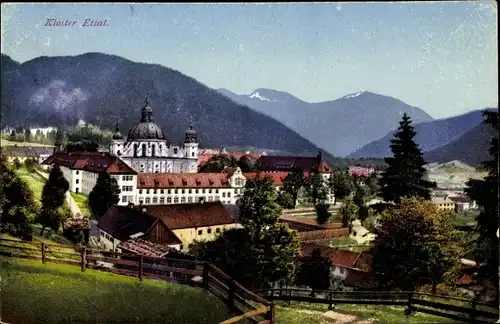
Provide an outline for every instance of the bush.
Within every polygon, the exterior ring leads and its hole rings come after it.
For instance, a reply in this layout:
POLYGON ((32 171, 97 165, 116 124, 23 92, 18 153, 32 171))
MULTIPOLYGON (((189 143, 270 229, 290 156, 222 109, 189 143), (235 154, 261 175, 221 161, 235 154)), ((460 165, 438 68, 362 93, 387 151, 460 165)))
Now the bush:
POLYGON ((328 210, 330 205, 322 203, 319 203, 315 205, 315 207, 317 219, 318 224, 325 224, 329 219, 331 215, 331 214, 328 210))
POLYGON ((377 221, 375 217, 376 216, 371 216, 362 221, 362 226, 372 233, 374 233, 376 229, 377 225, 377 221))

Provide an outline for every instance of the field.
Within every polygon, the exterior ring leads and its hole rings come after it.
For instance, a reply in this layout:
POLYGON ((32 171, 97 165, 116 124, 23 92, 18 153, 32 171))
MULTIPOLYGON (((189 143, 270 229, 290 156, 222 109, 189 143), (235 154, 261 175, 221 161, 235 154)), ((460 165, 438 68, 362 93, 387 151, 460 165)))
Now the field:
POLYGON ((277 324, 341 324, 345 323, 360 324, 397 324, 401 323, 416 324, 449 323, 447 324, 459 323, 463 323, 440 317, 419 313, 415 313, 407 318, 404 315, 404 308, 397 306, 359 305, 335 305, 333 318, 323 315, 328 309, 327 305, 292 302, 289 306, 287 302, 277 301, 277 324), (348 317, 352 318, 348 322, 348 317))
POLYGON ((10 324, 25 323, 168 323, 174 324, 217 323, 231 317, 225 305, 215 297, 199 289, 161 281, 145 280, 141 282, 134 278, 90 270, 82 273, 78 267, 58 264, 43 264, 39 261, 21 260, 0 257, 0 269, 2 284, 0 299, 2 303, 2 320, 10 324))
POLYGON ((34 172, 29 172, 26 168, 22 167, 14 171, 25 183, 26 183, 33 193, 35 202, 36 201, 40 206, 40 202, 42 194, 43 187, 45 183, 45 179, 41 177, 41 176, 34 172))
POLYGON ((88 198, 89 197, 83 194, 75 193, 71 192, 71 195, 76 204, 79 208, 82 213, 87 217, 90 217, 92 214, 87 204, 88 198))
POLYGON ((13 145, 22 146, 27 146, 48 147, 52 147, 52 145, 43 144, 30 142, 15 142, 3 139, 0 139, 1 145, 2 146, 15 146, 13 145))

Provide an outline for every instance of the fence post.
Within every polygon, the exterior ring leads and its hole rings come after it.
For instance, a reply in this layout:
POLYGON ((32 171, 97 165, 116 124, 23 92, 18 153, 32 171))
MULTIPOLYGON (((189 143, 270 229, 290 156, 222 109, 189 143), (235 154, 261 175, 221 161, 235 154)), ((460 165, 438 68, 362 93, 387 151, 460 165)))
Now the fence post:
POLYGON ((412 312, 412 303, 411 303, 413 296, 413 292, 409 292, 408 297, 407 309, 405 310, 405 314, 406 316, 410 316, 412 312))
POLYGON ((328 297, 330 302, 328 308, 328 310, 333 310, 333 293, 331 290, 328 295, 328 297))
POLYGON ((42 259, 42 263, 46 264, 44 263, 46 263, 45 256, 46 258, 45 253, 46 247, 44 242, 42 242, 41 245, 42 259))
POLYGON ((234 308, 234 304, 235 286, 234 282, 231 278, 229 281, 229 285, 228 298, 229 307, 234 308))
POLYGON ((208 262, 204 261, 203 264, 203 286, 204 290, 208 290, 209 280, 209 266, 208 262))
POLYGON ((81 252, 81 271, 84 272, 86 267, 86 256, 87 250, 86 252, 86 247, 82 247, 81 252))
POLYGON ((474 320, 476 315, 475 312, 476 314, 476 306, 478 305, 476 305, 478 297, 478 296, 479 295, 475 294, 472 300, 472 305, 471 312, 470 316, 472 320, 474 320))
POLYGON ((276 321, 276 309, 274 303, 270 303, 270 308, 266 313, 265 318, 268 322, 269 320, 269 324, 274 324, 276 321))
POLYGON ((139 280, 143 281, 143 269, 144 255, 142 254, 140 255, 139 266, 139 280))

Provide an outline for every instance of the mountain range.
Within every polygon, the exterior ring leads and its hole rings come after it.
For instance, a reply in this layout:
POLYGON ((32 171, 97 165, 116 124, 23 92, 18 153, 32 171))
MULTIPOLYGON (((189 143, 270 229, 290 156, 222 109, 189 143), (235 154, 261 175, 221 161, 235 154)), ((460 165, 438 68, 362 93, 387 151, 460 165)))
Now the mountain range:
POLYGON ((479 166, 482 162, 492 160, 489 151, 490 145, 492 138, 499 135, 491 125, 481 123, 465 133, 461 136, 447 144, 436 149, 424 153, 424 157, 425 161, 430 163, 457 160, 475 166, 479 166))
POLYGON ((404 113, 410 115, 413 121, 418 123, 430 121, 434 119, 420 108, 411 106, 395 98, 366 91, 351 94, 335 100, 313 103, 303 101, 286 92, 262 88, 254 91, 248 95, 242 95, 236 94, 226 89, 216 89, 221 93, 239 104, 245 105, 257 111, 267 115, 279 121, 305 138, 328 151, 336 156, 345 156, 362 147, 374 139, 383 137, 388 132, 396 128, 404 113))
POLYGON ((169 140, 181 142, 191 120, 198 133, 201 147, 241 146, 271 149, 298 154, 317 154, 319 148, 278 121, 240 104, 236 103, 192 78, 172 69, 155 64, 137 63, 118 56, 96 53, 87 53, 77 56, 39 57, 21 64, 2 54, 1 102, 2 126, 53 126, 58 124, 75 125, 79 119, 98 126, 113 129, 116 122, 120 124, 122 132, 127 132, 133 124, 140 120, 140 112, 148 93, 155 118, 169 140))
MULTIPOLYGON (((423 123, 413 123, 416 134, 415 141, 423 152, 434 150, 454 141, 464 135, 469 131, 481 124, 484 119, 482 115, 483 110, 477 110, 465 114, 423 123)), ((382 158, 392 155, 390 148, 390 142, 394 137, 395 129, 379 139, 369 143, 348 156, 352 158, 367 157, 377 157, 382 158)))

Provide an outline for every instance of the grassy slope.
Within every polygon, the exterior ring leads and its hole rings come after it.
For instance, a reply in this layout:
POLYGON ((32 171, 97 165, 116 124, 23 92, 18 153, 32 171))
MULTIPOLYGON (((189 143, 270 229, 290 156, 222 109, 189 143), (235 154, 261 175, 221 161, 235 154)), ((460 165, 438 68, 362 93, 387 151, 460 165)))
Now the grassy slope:
MULTIPOLYGON (((373 319, 371 323, 382 324, 393 324, 406 323, 410 324, 437 323, 463 323, 444 318, 434 316, 421 313, 414 313, 408 319, 404 315, 404 308, 396 306, 360 305, 336 305, 333 311, 339 313, 344 314, 355 315, 358 321, 373 319)), ((289 305, 285 302, 276 302, 278 306, 277 309, 277 324, 324 324, 335 323, 335 321, 324 316, 321 314, 328 311, 328 306, 320 304, 313 304, 294 302, 289 305), (317 311, 317 313, 305 313, 304 310, 317 311)))
POLYGON ((78 267, 52 264, 44 264, 35 261, 11 259, 0 257, 0 272, 2 276, 1 304, 2 308, 2 320, 12 324, 21 323, 108 323, 165 323, 177 324, 216 323, 231 317, 224 304, 214 297, 199 289, 161 281, 145 280, 141 282, 134 278, 110 274, 103 272, 88 270, 83 274, 78 267))
POLYGON ((88 200, 88 196, 87 196, 83 194, 75 193, 71 192, 71 195, 73 199, 79 208, 82 213, 87 217, 91 217, 91 212, 87 204, 88 200))
POLYGON ((3 139, 0 139, 1 145, 2 146, 13 146, 15 145, 20 146, 47 147, 52 147, 52 145, 43 144, 30 142, 16 142, 3 139))

